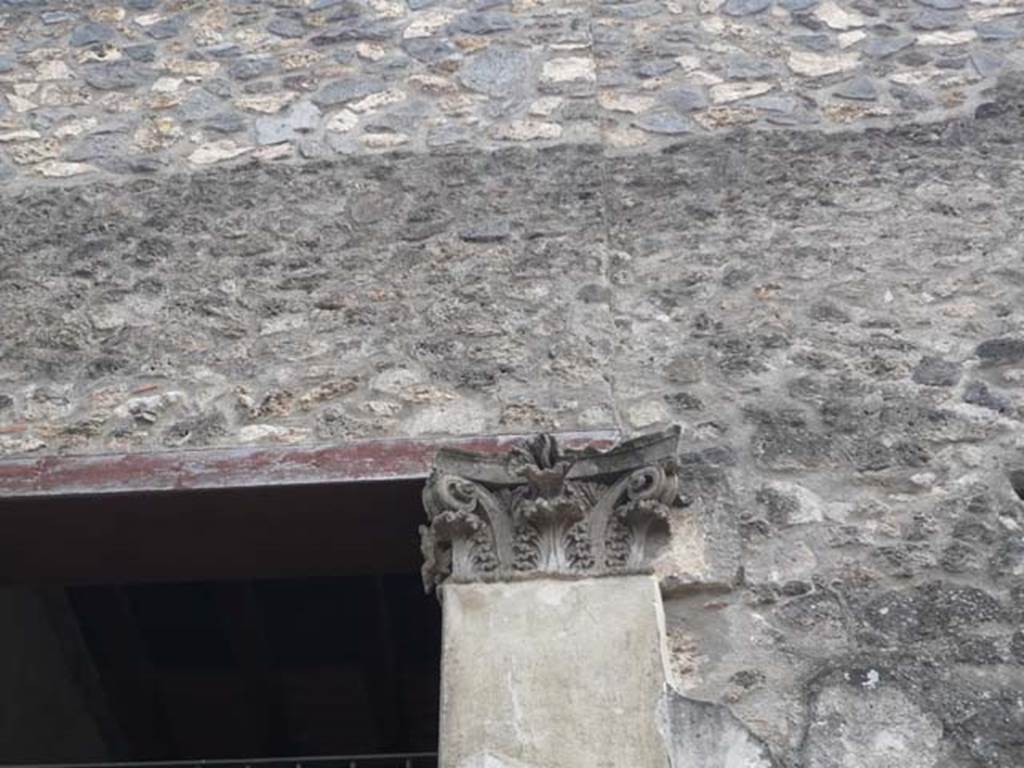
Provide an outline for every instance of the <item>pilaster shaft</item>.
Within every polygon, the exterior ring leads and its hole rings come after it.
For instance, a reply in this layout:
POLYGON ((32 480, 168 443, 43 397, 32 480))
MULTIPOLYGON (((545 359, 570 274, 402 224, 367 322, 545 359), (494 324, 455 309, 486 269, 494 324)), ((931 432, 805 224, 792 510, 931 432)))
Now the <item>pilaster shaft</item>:
POLYGON ((607 451, 561 451, 551 436, 540 436, 503 456, 487 457, 452 451, 440 453, 423 494, 430 525, 421 528, 425 586, 439 591, 443 608, 440 767, 450 768, 668 768, 664 713, 667 684, 664 624, 661 597, 651 562, 669 536, 669 522, 686 503, 680 493, 677 459, 679 429, 672 429, 623 443, 607 451))

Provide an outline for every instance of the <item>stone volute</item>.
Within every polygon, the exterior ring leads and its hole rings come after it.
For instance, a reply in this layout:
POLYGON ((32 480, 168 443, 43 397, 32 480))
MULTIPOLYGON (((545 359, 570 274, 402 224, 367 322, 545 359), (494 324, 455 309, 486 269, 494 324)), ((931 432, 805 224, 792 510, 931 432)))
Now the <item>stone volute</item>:
POLYGON ((457 583, 507 581, 541 577, 568 578, 651 573, 653 558, 667 541, 671 511, 687 504, 680 492, 677 458, 681 431, 674 427, 620 443, 608 450, 562 450, 553 436, 544 433, 503 455, 487 456, 452 450, 440 450, 422 496, 430 525, 420 527, 424 585, 428 592, 443 582, 457 583))
POLYGON ((541 435, 501 456, 484 456, 444 450, 438 455, 423 497, 430 524, 421 528, 424 586, 442 596, 442 651, 439 762, 443 768, 667 768, 670 763, 666 735, 667 657, 662 600, 653 565, 686 501, 680 495, 679 428, 675 428, 623 442, 607 450, 562 450, 551 435, 541 435), (613 712, 615 728, 607 727, 613 712))

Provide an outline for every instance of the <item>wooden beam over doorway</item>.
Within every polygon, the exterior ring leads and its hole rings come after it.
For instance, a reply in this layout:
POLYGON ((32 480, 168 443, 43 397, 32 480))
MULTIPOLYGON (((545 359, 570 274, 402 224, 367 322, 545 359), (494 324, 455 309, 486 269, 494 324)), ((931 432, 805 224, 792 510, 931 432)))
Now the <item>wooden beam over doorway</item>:
MULTIPOLYGON (((528 436, 521 434, 361 440, 334 446, 286 446, 242 447, 14 458, 0 460, 0 501, 5 498, 257 487, 426 478, 435 453, 443 447, 483 453, 501 453, 528 436)), ((565 447, 609 447, 621 439, 618 430, 596 430, 554 434, 565 447)))

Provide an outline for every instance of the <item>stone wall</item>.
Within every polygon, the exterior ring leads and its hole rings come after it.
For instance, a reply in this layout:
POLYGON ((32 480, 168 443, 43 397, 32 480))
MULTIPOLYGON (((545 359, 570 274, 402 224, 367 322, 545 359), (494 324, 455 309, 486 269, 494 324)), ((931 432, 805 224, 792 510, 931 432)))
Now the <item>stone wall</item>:
POLYGON ((204 4, 182 0, 127 0, 123 3, 1 0, 0 16, 0 179, 128 176, 213 164, 243 156, 257 161, 314 160, 360 153, 494 147, 511 143, 598 142, 619 151, 658 148, 680 135, 718 133, 738 125, 831 131, 972 113, 997 74, 1022 66, 1020 7, 1018 0, 927 0, 841 4, 831 0, 646 0, 592 3, 575 0, 224 0, 204 4))
POLYGON ((1024 462, 1021 399, 1024 388, 1024 104, 1020 3, 788 2, 406 5, 354 2, 187 4, 132 2, 123 8, 0 0, 0 90, 4 95, 0 157, 0 452, 9 456, 288 442, 330 443, 354 438, 616 427, 627 433, 669 421, 683 425, 687 475, 703 500, 734 527, 737 568, 713 587, 666 574, 666 610, 677 685, 685 695, 727 707, 782 767, 1019 766, 1024 763, 1024 462))

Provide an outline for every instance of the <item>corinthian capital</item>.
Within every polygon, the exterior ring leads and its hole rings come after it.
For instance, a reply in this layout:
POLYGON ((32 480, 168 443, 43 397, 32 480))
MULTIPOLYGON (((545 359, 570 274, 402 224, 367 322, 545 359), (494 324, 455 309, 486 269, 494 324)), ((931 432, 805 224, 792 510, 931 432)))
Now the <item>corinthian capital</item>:
POLYGON ((677 458, 680 430, 676 427, 662 432, 640 436, 603 452, 592 449, 562 451, 553 436, 542 434, 501 456, 481 455, 452 450, 439 451, 422 496, 430 524, 420 527, 424 583, 428 590, 443 582, 499 581, 542 576, 571 577, 650 572, 654 556, 667 540, 670 512, 686 505, 680 493, 677 458))

